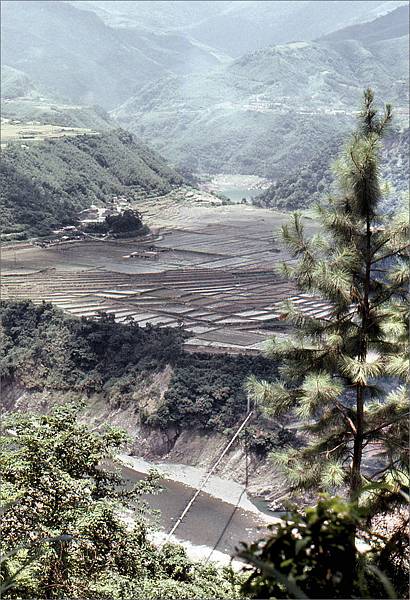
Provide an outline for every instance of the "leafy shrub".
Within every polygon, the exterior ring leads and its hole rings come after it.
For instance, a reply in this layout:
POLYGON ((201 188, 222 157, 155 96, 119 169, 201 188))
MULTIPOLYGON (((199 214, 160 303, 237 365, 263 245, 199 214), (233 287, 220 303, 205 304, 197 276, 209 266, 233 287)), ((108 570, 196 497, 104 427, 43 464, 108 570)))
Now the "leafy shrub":
POLYGON ((349 504, 338 498, 322 497, 317 506, 303 510, 294 509, 288 518, 275 526, 269 526, 273 533, 268 537, 250 545, 243 544, 238 555, 251 566, 244 570, 249 574, 243 586, 244 595, 253 598, 313 598, 397 598, 390 582, 379 569, 379 555, 377 551, 360 554, 356 546, 356 535, 361 535, 366 511, 358 508, 356 504, 349 504))

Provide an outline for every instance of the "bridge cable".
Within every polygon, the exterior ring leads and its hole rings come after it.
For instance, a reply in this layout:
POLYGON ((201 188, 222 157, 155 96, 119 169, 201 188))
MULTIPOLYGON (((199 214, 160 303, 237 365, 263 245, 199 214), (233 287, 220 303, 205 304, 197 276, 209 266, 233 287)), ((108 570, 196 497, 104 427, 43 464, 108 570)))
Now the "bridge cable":
POLYGON ((203 490, 205 486, 216 469, 239 435, 246 426, 250 419, 254 411, 252 409, 247 415, 245 419, 239 427, 221 454, 216 462, 201 483, 188 503, 178 519, 166 537, 165 540, 161 546, 169 542, 172 536, 181 523, 198 496, 203 490))
MULTIPOLYGON (((244 446, 245 454, 245 484, 244 488, 241 492, 225 525, 221 531, 219 536, 205 560, 205 565, 207 564, 216 550, 218 546, 221 542, 231 523, 238 508, 239 508, 242 498, 247 491, 248 486, 249 474, 249 462, 248 449, 249 451, 248 442, 249 438, 248 430, 246 427, 245 430, 244 446)), ((252 411, 250 407, 251 401, 249 395, 247 398, 247 415, 252 411)))

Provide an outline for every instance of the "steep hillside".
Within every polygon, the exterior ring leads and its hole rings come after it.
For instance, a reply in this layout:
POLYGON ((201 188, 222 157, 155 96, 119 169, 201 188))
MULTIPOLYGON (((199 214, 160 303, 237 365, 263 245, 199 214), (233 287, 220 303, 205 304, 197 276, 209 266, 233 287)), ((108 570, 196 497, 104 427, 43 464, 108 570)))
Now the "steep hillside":
POLYGON ((61 100, 85 104, 98 104, 106 108, 110 108, 123 101, 146 83, 170 72, 186 74, 198 68, 208 68, 219 63, 221 58, 204 46, 191 42, 186 36, 176 35, 156 34, 144 29, 121 30, 110 28, 93 12, 81 10, 65 2, 27 1, 7 1, 2 2, 2 63, 22 72, 51 97, 56 101, 61 100))
POLYGON ((176 164, 185 166, 198 171, 253 174, 275 178, 280 177, 284 170, 296 166, 322 143, 350 128, 354 109, 358 106, 364 88, 370 86, 376 91, 377 97, 405 109, 408 101, 408 36, 401 36, 365 45, 356 40, 300 42, 272 47, 246 55, 230 64, 207 73, 183 78, 174 76, 146 86, 137 94, 112 113, 114 117, 121 124, 149 140, 155 147, 176 164))
POLYGON ((0 204, 3 233, 22 239, 31 235, 43 235, 62 225, 72 224, 78 211, 94 203, 100 204, 116 195, 132 198, 141 193, 166 193, 182 181, 181 175, 170 169, 161 157, 122 130, 98 135, 90 135, 52 140, 26 145, 19 143, 10 144, 3 152, 0 168, 1 190, 0 204))
POLYGON ((186 33, 200 42, 216 48, 232 56, 237 56, 273 44, 284 43, 296 40, 310 40, 345 26, 369 20, 394 9, 405 2, 391 1, 331 1, 259 1, 173 1, 120 1, 92 0, 86 1, 72 2, 78 7, 94 10, 107 24, 118 27, 144 27, 153 31, 186 33))
MULTIPOLYGON (((260 195, 254 199, 254 203, 258 206, 289 210, 310 208, 316 201, 323 200, 333 190, 334 178, 331 167, 331 162, 337 158, 342 144, 342 138, 334 139, 298 168, 288 172, 260 195)), ((385 140, 382 155, 382 176, 390 184, 391 192, 386 201, 386 210, 391 209, 401 201, 401 194, 408 190, 409 172, 409 128, 402 131, 392 131, 385 140)))
MULTIPOLYGON (((149 429, 155 429, 159 438, 161 432, 174 430, 174 438, 184 431, 229 434, 246 413, 245 379, 252 374, 270 380, 278 373, 271 361, 262 357, 196 354, 187 353, 183 349, 184 332, 177 328, 140 327, 135 323, 116 323, 112 314, 98 319, 69 317, 47 302, 36 307, 31 301, 9 302, 1 301, 0 316, 3 338, 0 366, 1 382, 20 385, 29 390, 41 389, 103 395, 112 408, 134 407, 134 418, 149 429)), ((262 455, 274 447, 292 439, 292 434, 287 430, 278 431, 278 423, 269 431, 262 431, 268 420, 260 416, 254 421, 255 439, 250 442, 250 449, 262 455)))

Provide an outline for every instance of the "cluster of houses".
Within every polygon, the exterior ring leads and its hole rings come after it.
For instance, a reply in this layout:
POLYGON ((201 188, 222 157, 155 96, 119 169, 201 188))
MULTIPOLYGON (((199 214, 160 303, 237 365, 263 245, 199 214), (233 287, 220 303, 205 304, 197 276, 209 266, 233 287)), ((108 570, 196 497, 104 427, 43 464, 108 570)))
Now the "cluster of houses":
POLYGON ((106 217, 119 214, 129 207, 129 201, 124 197, 113 197, 111 201, 104 206, 97 206, 93 204, 88 208, 79 213, 79 217, 80 223, 86 225, 94 223, 100 223, 104 221, 106 217))
POLYGON ((88 208, 79 212, 79 225, 72 225, 53 230, 53 238, 48 240, 43 240, 37 244, 43 247, 51 245, 62 241, 77 240, 83 239, 90 236, 83 229, 85 226, 104 222, 106 217, 119 214, 129 207, 128 200, 124 197, 113 197, 109 204, 102 206, 98 206, 93 204, 88 208))

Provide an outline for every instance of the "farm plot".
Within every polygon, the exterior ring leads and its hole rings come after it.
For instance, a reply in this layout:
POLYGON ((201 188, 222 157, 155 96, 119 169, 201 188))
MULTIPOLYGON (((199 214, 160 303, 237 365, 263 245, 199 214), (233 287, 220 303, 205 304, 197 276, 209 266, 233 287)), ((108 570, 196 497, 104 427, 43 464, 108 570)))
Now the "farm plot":
POLYGON ((42 141, 46 139, 65 137, 69 137, 87 134, 98 135, 98 133, 90 129, 85 128, 69 127, 45 124, 31 123, 10 122, 10 120, 4 119, 1 124, 1 146, 5 147, 9 142, 20 141, 23 143, 31 143, 37 141, 42 141))
POLYGON ((109 242, 81 242, 44 248, 35 246, 5 247, 2 253, 2 297, 13 299, 29 298, 35 302, 50 301, 76 316, 97 317, 102 311, 114 315, 117 321, 134 321, 142 327, 148 323, 170 327, 184 327, 190 335, 186 343, 187 350, 208 352, 259 353, 264 342, 273 330, 280 333, 284 326, 278 318, 282 301, 291 298, 304 312, 323 317, 329 315, 330 307, 315 298, 298 294, 294 286, 280 277, 276 271, 277 261, 288 257, 272 240, 272 232, 283 220, 270 211, 259 209, 244 212, 241 207, 199 208, 182 206, 174 216, 175 228, 161 227, 161 218, 169 219, 169 215, 158 215, 159 233, 152 243, 158 250, 158 261, 145 260, 138 255, 139 241, 109 242))
POLYGON ((269 321, 273 330, 280 311, 280 304, 285 298, 293 297, 304 311, 321 316, 330 309, 312 297, 295 295, 295 289, 287 283, 279 281, 275 273, 215 270, 181 270, 162 273, 150 273, 131 275, 106 271, 95 271, 85 270, 73 274, 57 271, 6 276, 3 280, 3 298, 31 298, 34 302, 49 301, 76 316, 96 317, 101 311, 114 315, 117 321, 136 321, 141 327, 148 323, 171 327, 183 326, 192 335, 187 341, 187 349, 214 351, 222 348, 226 351, 246 353, 257 353, 270 333, 262 324, 269 321), (252 294, 255 286, 263 290, 263 295, 252 294))

